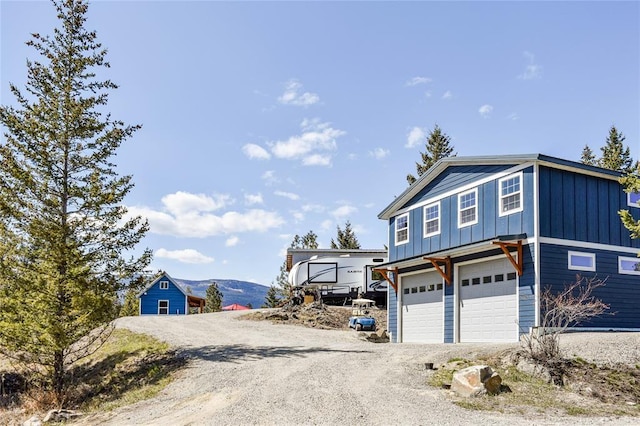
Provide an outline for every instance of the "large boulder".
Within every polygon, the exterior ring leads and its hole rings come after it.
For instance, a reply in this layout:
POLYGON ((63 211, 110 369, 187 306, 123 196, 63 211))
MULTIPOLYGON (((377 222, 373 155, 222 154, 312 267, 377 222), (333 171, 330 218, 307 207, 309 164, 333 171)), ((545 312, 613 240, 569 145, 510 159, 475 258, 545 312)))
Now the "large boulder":
POLYGON ((451 389, 460 395, 466 397, 480 396, 486 394, 497 395, 500 391, 502 380, 500 376, 496 373, 488 365, 477 365, 466 368, 454 373, 451 389))

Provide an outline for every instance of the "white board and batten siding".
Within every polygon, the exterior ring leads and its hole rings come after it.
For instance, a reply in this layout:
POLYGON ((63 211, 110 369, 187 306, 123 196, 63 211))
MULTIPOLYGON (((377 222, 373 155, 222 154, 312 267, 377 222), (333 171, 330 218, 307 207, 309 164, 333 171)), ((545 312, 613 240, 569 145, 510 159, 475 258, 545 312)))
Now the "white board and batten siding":
POLYGON ((443 279, 437 272, 426 272, 402 276, 400 289, 401 295, 401 342, 406 343, 442 343, 444 326, 443 279))
POLYGON ((457 274, 459 318, 459 329, 458 342, 513 342, 518 340, 518 326, 516 321, 518 317, 517 275, 514 268, 506 257, 498 259, 458 266, 457 274))

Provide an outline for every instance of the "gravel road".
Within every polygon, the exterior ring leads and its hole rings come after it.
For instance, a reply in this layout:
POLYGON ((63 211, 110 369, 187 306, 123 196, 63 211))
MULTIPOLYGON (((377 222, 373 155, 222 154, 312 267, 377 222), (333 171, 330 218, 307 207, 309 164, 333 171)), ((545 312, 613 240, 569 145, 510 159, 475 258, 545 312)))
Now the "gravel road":
MULTIPOLYGON (((244 312, 223 312, 218 313, 177 317, 144 316, 118 319, 117 326, 152 335, 178 347, 190 360, 189 366, 155 398, 86 418, 80 423, 94 425, 337 425, 347 424, 368 425, 448 425, 471 424, 496 425, 567 424, 637 424, 638 419, 593 419, 537 416, 532 418, 465 410, 451 403, 443 390, 431 388, 425 384, 428 372, 424 368, 425 362, 442 363, 455 356, 469 357, 478 354, 497 351, 516 344, 446 344, 428 345, 406 344, 374 344, 360 340, 354 331, 321 330, 237 319, 244 312)), ((613 347, 627 363, 639 362, 640 333, 617 334, 609 333, 615 343, 584 344, 588 336, 567 336, 566 350, 596 361, 610 361, 613 347)))

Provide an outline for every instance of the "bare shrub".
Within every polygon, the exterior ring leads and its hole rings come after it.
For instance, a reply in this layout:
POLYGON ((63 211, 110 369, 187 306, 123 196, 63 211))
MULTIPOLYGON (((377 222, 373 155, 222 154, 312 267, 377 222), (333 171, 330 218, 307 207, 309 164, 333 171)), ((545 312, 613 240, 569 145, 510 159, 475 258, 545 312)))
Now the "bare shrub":
POLYGON ((609 309, 608 305, 593 296, 593 291, 597 288, 604 286, 606 280, 601 280, 596 277, 587 278, 576 275, 576 281, 565 285, 562 291, 556 293, 548 286, 540 296, 540 306, 541 316, 540 327, 529 334, 525 334, 522 341, 525 353, 534 363, 548 373, 552 382, 557 385, 562 385, 564 375, 568 361, 563 358, 560 347, 559 336, 567 330, 604 313, 609 309))

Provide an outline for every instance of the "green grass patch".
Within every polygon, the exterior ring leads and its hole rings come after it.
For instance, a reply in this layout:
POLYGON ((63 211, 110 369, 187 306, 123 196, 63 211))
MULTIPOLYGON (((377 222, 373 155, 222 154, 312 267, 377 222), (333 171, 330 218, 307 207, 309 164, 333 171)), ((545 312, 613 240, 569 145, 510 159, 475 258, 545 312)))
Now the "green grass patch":
POLYGON ((176 355, 167 344, 147 335, 134 333, 124 329, 116 329, 105 344, 95 353, 73 368, 72 373, 75 393, 70 395, 70 400, 75 401, 78 408, 84 411, 100 410, 105 411, 153 397, 172 381, 172 373, 185 365, 186 360, 176 355))

